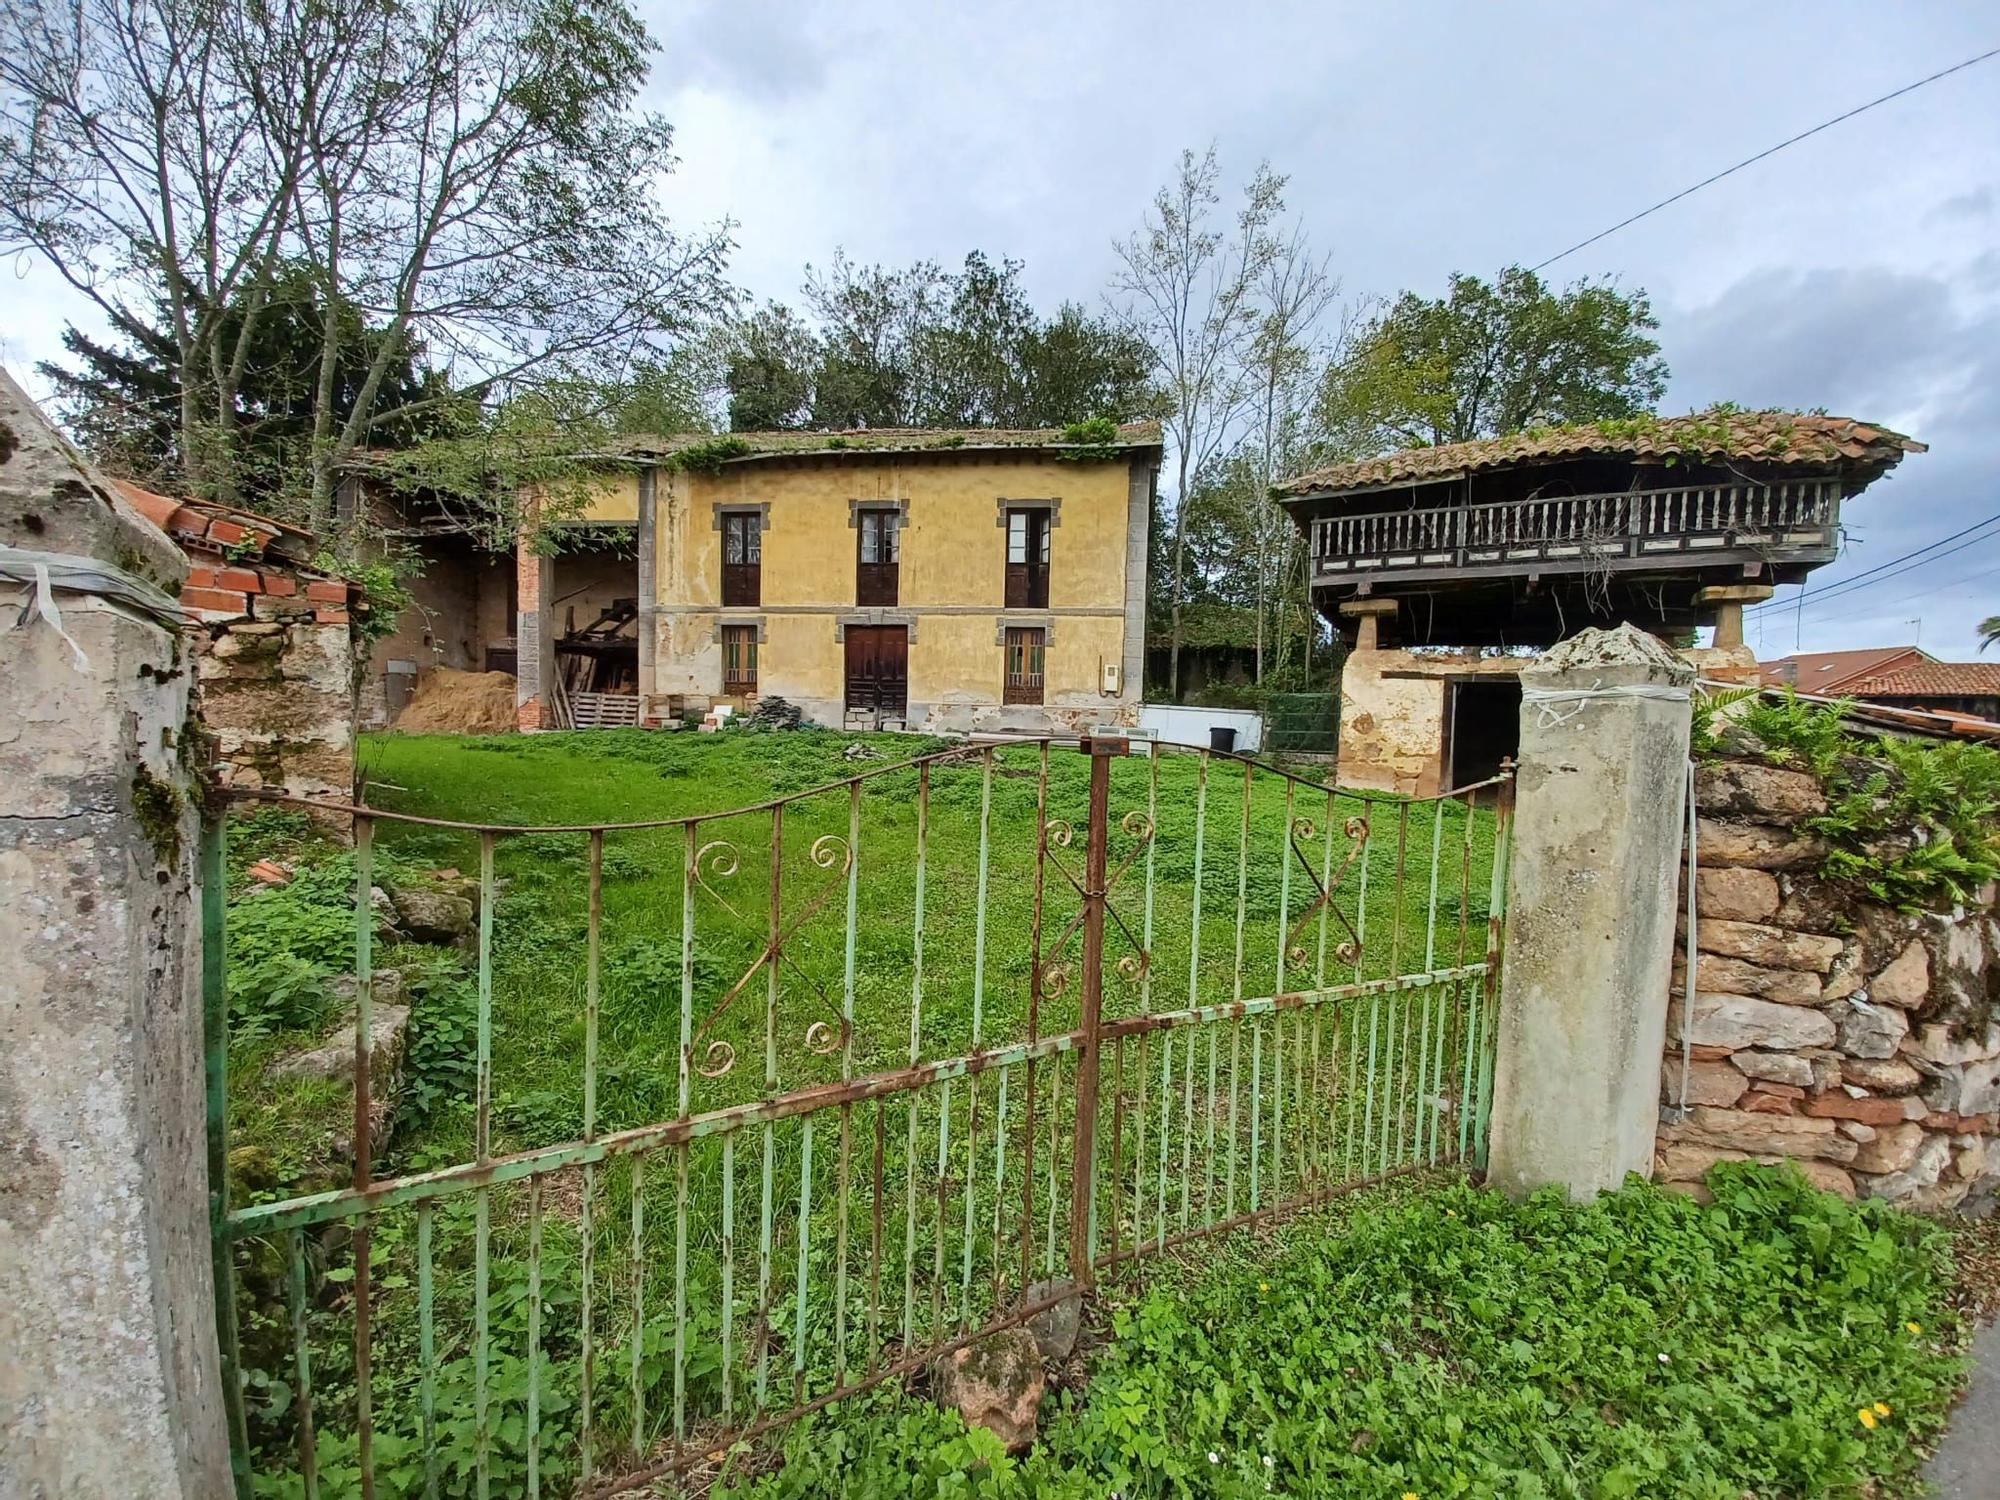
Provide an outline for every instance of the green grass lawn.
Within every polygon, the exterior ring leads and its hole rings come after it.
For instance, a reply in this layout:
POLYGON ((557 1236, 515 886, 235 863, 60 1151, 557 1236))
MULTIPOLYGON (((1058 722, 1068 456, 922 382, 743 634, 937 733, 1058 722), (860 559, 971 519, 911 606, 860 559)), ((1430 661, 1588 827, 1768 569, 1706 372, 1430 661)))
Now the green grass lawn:
MULTIPOLYGON (((375 736, 362 754, 371 805, 407 815, 528 827, 700 818, 692 825, 603 835, 596 1133, 647 1126, 681 1114, 681 1026, 694 1037, 688 1111, 711 1110, 817 1084, 1070 1030, 1081 1002, 1074 931, 1032 1017, 1039 820, 1061 825, 1039 884, 1043 949, 1074 925, 1083 870, 1088 760, 1074 749, 1019 746, 933 766, 862 775, 940 746, 914 737, 629 732, 487 738, 375 736), (782 964, 757 969, 774 920, 784 935, 782 964), (851 1060, 839 1044, 852 966, 851 1060), (691 860, 699 873, 691 916, 683 898, 691 860), (683 1017, 684 950, 694 996, 683 1017)), ((580 1472, 582 1254, 590 1246, 597 1371, 589 1402, 598 1472, 650 1455, 667 1432, 678 1374, 697 1427, 827 1389, 831 1364, 893 1349, 948 1336, 1062 1264, 1075 1072, 1058 1058, 1014 1079, 1004 1174, 996 1163, 997 1078, 932 1088, 819 1122, 818 1153, 801 1121, 701 1142, 688 1152, 684 1251, 674 1152, 550 1177, 541 1211, 541 1472, 553 1484, 580 1472), (1029 1080, 1037 1098, 1035 1177, 1015 1250, 1029 1080), (868 1245, 875 1204, 888 1220, 880 1251, 868 1245)), ((1106 941, 1105 1016, 1116 1018, 1445 967, 1482 957, 1495 832, 1492 808, 1365 800, 1218 760, 1171 754, 1113 761, 1109 863, 1121 871, 1106 941), (1324 870, 1339 872, 1333 906, 1302 921, 1324 870)), ((1421 1001, 1376 1000, 1194 1029, 1106 1059, 1107 1123, 1126 1155, 1100 1208, 1113 1239, 1182 1228, 1303 1180, 1338 1181, 1414 1155, 1429 1097, 1461 1091, 1431 1076, 1479 993, 1465 984, 1421 1001), (1367 1094, 1336 1079, 1375 1075, 1379 1023, 1381 1087, 1367 1094)), ((262 811, 239 822, 232 865, 280 852, 300 867, 292 887, 240 898, 231 912, 233 1132, 259 1163, 237 1198, 278 1199, 334 1180, 346 1107, 338 1089, 273 1081, 263 1065, 333 1020, 312 980, 349 964, 353 856, 303 837, 299 817, 262 811)), ((496 839, 491 959, 492 1154, 551 1147, 585 1135, 589 835, 538 831, 496 839)), ((298 1395, 284 1291, 293 1255, 318 1293, 307 1313, 322 1494, 353 1482, 354 1367, 341 1238, 245 1245, 246 1340, 265 1493, 299 1493, 289 1451, 298 1395)), ((415 982, 411 1053, 395 1135, 378 1153, 377 1177, 449 1166, 473 1157, 477 987, 470 958, 403 944, 374 955, 415 982)), ((422 1492, 414 1213, 376 1216, 373 1396, 383 1493, 422 1492)), ((519 1482, 524 1461, 530 1209, 521 1184, 489 1194, 487 1389, 495 1416, 486 1446, 498 1493, 519 1482)), ((442 1492, 465 1492, 475 1465, 477 1247, 473 1194, 438 1202, 434 1233, 442 1492)), ((475 835, 385 819, 376 831, 376 878, 387 885, 442 867, 477 874, 475 835)))
MULTIPOLYGON (((734 1049, 737 1064, 724 1078, 695 1078, 692 1108, 711 1108, 764 1093, 765 974, 755 975, 718 1019, 709 1016, 756 959, 770 923, 772 815, 764 812, 705 821, 691 837, 679 829, 614 833, 605 837, 602 936, 603 1030, 596 1128, 616 1131, 677 1113, 683 866, 690 850, 726 840, 737 869, 727 876, 711 855, 695 908, 695 1030, 734 1049)), ((534 826, 712 815, 794 794, 882 764, 841 759, 854 742, 892 761, 941 746, 921 739, 824 733, 665 735, 634 732, 481 739, 405 736, 371 738, 363 756, 375 806, 433 817, 534 826)), ((1106 1016, 1210 1003, 1352 977, 1358 967, 1322 958, 1318 922, 1301 935, 1310 961, 1278 971, 1279 905, 1295 923, 1326 854, 1326 794, 1297 788, 1290 811, 1318 824, 1318 837, 1302 841, 1312 872, 1286 851, 1286 785, 1276 776, 1255 776, 1245 825, 1245 773, 1232 762, 1213 762, 1202 826, 1199 938, 1194 913, 1198 768, 1194 756, 1163 755, 1153 789, 1150 762, 1137 756, 1113 764, 1113 823, 1152 807, 1153 958, 1143 982, 1107 984, 1106 1016)), ((986 1046, 1027 1036, 1035 894, 1036 750, 1000 751, 991 785, 984 903, 979 902, 982 775, 978 757, 931 772, 917 1053, 929 1060, 972 1050, 975 1010, 986 1046)), ((499 840, 495 864, 504 889, 495 909, 494 1069, 500 1149, 557 1143, 581 1135, 587 836, 538 833, 499 840)), ((1347 873, 1338 906, 1367 935, 1358 971, 1372 978, 1422 967, 1426 943, 1439 965, 1457 960, 1463 910, 1470 959, 1482 956, 1492 844, 1491 813, 1475 816, 1469 850, 1462 806, 1415 805, 1401 831, 1398 804, 1340 796, 1336 820, 1368 814, 1368 912, 1362 916, 1360 866, 1347 873), (1432 835, 1440 848, 1436 907, 1430 885, 1432 835), (1404 875, 1397 901, 1397 833, 1404 832, 1404 875)), ((918 773, 902 770, 861 783, 853 1044, 857 1074, 910 1061, 916 965, 918 773)), ((826 901, 788 938, 777 1000, 776 1089, 837 1077, 839 1057, 809 1054, 803 1040, 814 1021, 838 1022, 844 982, 845 894, 839 871, 813 864, 814 841, 850 833, 850 790, 839 787, 785 807, 779 868, 785 922, 820 897, 826 901)), ((1079 831, 1055 856, 1081 876, 1088 762, 1073 748, 1050 751, 1047 813, 1079 831)), ((378 843, 394 856, 476 871, 476 841, 447 831, 384 822, 378 843)), ((1147 857, 1140 853, 1113 900, 1131 936, 1145 939, 1147 857)), ((1048 867, 1043 878, 1044 936, 1061 933, 1081 904, 1061 874, 1048 867)), ((1075 1026, 1081 985, 1073 982, 1037 1019, 1042 1035, 1075 1026)), ((1113 826, 1113 866, 1139 847, 1132 834, 1113 826)), ((1112 961, 1133 951, 1114 923, 1106 944, 1112 961)), ((427 1156, 469 1144, 437 1131, 427 1156)), ((1336 866, 1349 840, 1335 829, 1336 866)), ((1344 933, 1328 923, 1328 954, 1344 933)))

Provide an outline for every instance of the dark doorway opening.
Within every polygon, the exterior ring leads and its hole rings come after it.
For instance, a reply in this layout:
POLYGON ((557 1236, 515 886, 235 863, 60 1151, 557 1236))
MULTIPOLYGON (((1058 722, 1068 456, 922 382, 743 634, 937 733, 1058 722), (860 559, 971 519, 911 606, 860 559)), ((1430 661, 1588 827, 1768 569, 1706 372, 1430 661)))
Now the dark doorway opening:
POLYGON ((1521 688, 1517 678, 1487 678, 1450 683, 1446 744, 1446 789, 1455 788, 1485 780, 1499 773, 1503 759, 1518 755, 1521 688))

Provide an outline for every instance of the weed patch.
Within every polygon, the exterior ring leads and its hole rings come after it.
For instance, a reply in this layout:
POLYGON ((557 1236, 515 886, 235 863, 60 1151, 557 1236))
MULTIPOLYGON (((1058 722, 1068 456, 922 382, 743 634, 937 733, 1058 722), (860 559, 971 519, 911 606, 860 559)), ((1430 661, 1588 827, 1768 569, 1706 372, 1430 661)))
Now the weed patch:
POLYGON ((1949 1268, 1944 1232, 1917 1218, 1820 1194, 1792 1172, 1729 1163, 1712 1173, 1713 1207, 1636 1182, 1586 1208, 1547 1192, 1520 1206, 1464 1185, 1357 1212, 1343 1224, 1301 1223, 1259 1260, 1235 1257, 1181 1283, 1159 1286, 1115 1315, 1115 1337, 1081 1395, 1061 1399, 1038 1447, 1018 1461, 950 1414, 890 1398, 812 1419, 787 1435, 778 1471, 721 1493, 742 1500, 866 1494, 1007 1497, 1162 1496, 1691 1497, 1913 1495, 1922 1444, 1940 1428, 1960 1370, 1940 1327, 1949 1268))

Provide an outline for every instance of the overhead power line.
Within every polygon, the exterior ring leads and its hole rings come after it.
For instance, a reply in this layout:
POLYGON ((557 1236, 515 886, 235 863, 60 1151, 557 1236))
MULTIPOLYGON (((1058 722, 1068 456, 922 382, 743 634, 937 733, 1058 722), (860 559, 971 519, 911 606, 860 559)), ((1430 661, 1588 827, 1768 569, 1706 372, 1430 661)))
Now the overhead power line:
POLYGON ((1530 269, 1537 272, 1683 199, 1791 146, 1877 107, 1999 55, 1999 47, 1972 57, 1841 113, 1738 162, 1642 210, 1546 259, 1530 269))
POLYGON ((1999 515, 1912 552, 1879 565, 1865 573, 1781 600, 1775 600, 1754 607, 1745 614, 1754 614, 1768 611, 1793 611, 1816 606, 1871 588, 1922 567, 1926 567, 1965 550, 2000 537, 2000 530, 1988 530, 2000 522, 1999 515))
MULTIPOLYGON (((1803 597, 1812 598, 1832 590, 1843 589, 1904 562, 1935 550, 1994 524, 2000 521, 2000 512, 1932 542, 1844 579, 1830 580, 1815 589, 1807 589, 1803 597)), ((1794 596, 1790 599, 1753 606, 1749 612, 1792 607, 1800 596, 1794 596)))

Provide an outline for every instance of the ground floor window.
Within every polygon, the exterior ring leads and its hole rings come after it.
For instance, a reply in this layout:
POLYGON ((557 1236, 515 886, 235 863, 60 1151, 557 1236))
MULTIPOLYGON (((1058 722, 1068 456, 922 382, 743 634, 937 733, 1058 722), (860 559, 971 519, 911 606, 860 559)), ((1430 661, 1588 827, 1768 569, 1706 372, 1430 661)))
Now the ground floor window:
POLYGON ((1005 633, 1005 675, 1003 703, 1041 705, 1044 700, 1044 675, 1046 631, 1040 628, 1008 628, 1005 633))
POLYGON ((756 692, 758 678, 758 628, 753 625, 724 625, 722 629, 724 692, 728 694, 746 694, 756 692))

